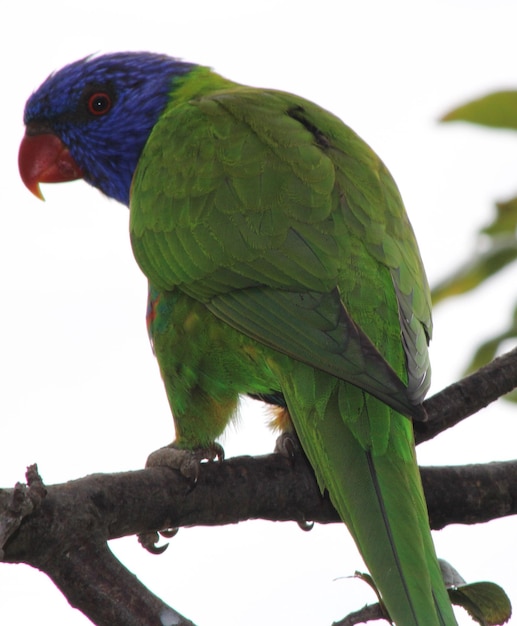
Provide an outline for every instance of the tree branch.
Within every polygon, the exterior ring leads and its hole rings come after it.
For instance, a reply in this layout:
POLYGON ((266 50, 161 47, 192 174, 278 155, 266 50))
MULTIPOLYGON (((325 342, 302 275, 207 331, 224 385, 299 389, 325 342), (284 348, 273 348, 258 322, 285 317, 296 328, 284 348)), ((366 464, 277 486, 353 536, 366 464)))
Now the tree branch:
POLYGON ((517 387, 517 347, 494 360, 474 373, 453 384, 426 400, 424 404, 428 417, 427 422, 414 422, 416 444, 421 443, 434 437, 441 432, 454 426, 466 418, 474 414, 517 387))
MULTIPOLYGON (((166 623, 160 620, 166 615, 174 616, 170 623, 182 626, 192 626, 191 622, 166 605, 149 591, 113 557, 106 544, 108 539, 174 526, 230 524, 250 519, 312 521, 329 523, 341 521, 327 498, 321 495, 309 465, 301 453, 292 461, 278 454, 259 457, 237 457, 221 463, 203 464, 195 489, 176 471, 158 468, 108 475, 93 475, 63 484, 46 487, 46 495, 28 516, 29 505, 19 506, 19 525, 4 545, 4 561, 12 563, 25 562, 47 573, 72 604, 100 626, 143 626, 166 623)), ((449 523, 473 523, 517 513, 517 461, 503 463, 439 468, 422 468, 422 476, 428 501, 432 526, 437 529, 449 523)), ((35 486, 40 495, 44 489, 34 469, 30 467, 25 497, 33 503, 35 486)), ((1 490, 0 509, 12 511, 13 496, 20 500, 17 490, 1 490)))
MULTIPOLYGON (((164 468, 158 468, 108 475, 93 475, 63 484, 44 487, 35 467, 29 468, 26 486, 0 490, 0 558, 9 563, 27 563, 47 573, 72 604, 100 626, 143 626, 159 624, 194 626, 191 622, 158 599, 115 559, 105 543, 109 539, 166 528, 193 525, 221 525, 252 519, 330 523, 340 521, 328 498, 321 495, 309 464, 301 452, 292 459, 276 454, 259 457, 239 457, 220 463, 203 464, 195 488, 177 472, 164 468)), ((517 513, 517 461, 479 465, 421 468, 432 528, 440 528, 451 523, 471 524, 517 513)), ((439 393, 425 403, 430 420, 418 426, 417 441, 423 441, 452 426, 512 389, 517 384, 517 348, 471 376, 439 393)))
POLYGON ((382 620, 386 620, 387 618, 385 613, 384 613, 380 604, 376 603, 377 604, 368 605, 355 612, 351 613, 341 620, 332 624, 332 626, 354 626, 357 624, 363 624, 369 621, 382 620))

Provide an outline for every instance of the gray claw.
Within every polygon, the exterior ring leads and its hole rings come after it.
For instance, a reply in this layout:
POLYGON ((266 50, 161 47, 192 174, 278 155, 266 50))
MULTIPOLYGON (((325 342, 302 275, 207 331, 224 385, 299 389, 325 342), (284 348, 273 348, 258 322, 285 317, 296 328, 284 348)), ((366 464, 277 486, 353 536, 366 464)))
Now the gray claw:
POLYGON ((308 532, 312 530, 314 526, 314 521, 300 520, 297 523, 300 529, 304 531, 304 532, 308 532))
POLYGON ((159 536, 158 532, 154 531, 139 533, 138 538, 139 543, 149 552, 155 555, 159 555, 163 553, 168 548, 168 544, 165 544, 159 547, 157 544, 159 540, 159 536))
POLYGON ((159 533, 162 537, 167 538, 169 539, 174 537, 178 534, 179 530, 179 528, 171 528, 167 529, 160 530, 159 533))
POLYGON ((297 437, 294 433, 288 432, 284 432, 277 438, 274 451, 279 454, 292 461, 301 449, 299 441, 297 437))
MULTIPOLYGON (((215 461, 222 462, 224 459, 224 450, 220 444, 214 442, 209 446, 192 450, 180 449, 173 444, 159 449, 150 454, 146 462, 146 467, 151 467, 164 466, 177 470, 186 478, 191 482, 193 487, 197 481, 199 474, 199 468, 202 462, 206 461, 211 462, 215 461)), ((155 531, 142 533, 138 534, 138 539, 140 543, 148 552, 158 555, 163 553, 167 549, 168 544, 157 546, 160 536, 167 538, 173 538, 179 530, 176 528, 161 530, 159 533, 155 531)))

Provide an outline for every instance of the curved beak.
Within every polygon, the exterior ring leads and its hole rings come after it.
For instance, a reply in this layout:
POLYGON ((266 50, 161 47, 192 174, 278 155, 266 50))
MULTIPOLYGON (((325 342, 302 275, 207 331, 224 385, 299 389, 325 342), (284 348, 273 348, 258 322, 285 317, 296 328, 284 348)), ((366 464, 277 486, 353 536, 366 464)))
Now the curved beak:
POLYGON ((29 190, 40 199, 44 199, 39 187, 39 183, 65 182, 78 179, 84 177, 81 169, 77 166, 68 149, 56 135, 48 132, 37 134, 32 134, 27 130, 19 148, 18 162, 21 179, 29 190))

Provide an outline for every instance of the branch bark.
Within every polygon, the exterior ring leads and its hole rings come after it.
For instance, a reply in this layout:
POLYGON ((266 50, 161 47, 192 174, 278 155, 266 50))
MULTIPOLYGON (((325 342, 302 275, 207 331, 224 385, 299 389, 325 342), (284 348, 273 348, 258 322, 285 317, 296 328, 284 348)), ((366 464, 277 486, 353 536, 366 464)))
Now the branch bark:
POLYGON ((472 374, 449 386, 425 401, 424 405, 429 419, 424 422, 414 422, 415 438, 417 444, 433 438, 441 432, 454 426, 514 389, 517 385, 517 347, 495 359, 472 374))
MULTIPOLYGON (((161 625, 194 626, 191 622, 156 597, 116 560, 107 546, 107 540, 127 535, 151 532, 157 529, 193 525, 221 525, 252 519, 329 523, 340 521, 328 499, 319 492, 313 473, 302 453, 291 460, 276 454, 259 457, 239 457, 220 463, 203 464, 195 488, 177 472, 162 467, 110 475, 93 475, 63 484, 44 487, 34 466, 27 472, 27 485, 0 491, 0 557, 7 563, 27 563, 45 572, 63 592, 71 604, 100 626, 142 626, 161 625)), ((451 523, 471 524, 517 513, 517 460, 480 465, 421 468, 432 528, 440 528, 451 523)), ((418 425, 417 439, 423 441, 452 426, 517 385, 517 348, 471 376, 439 393, 425 403, 429 418, 426 423, 418 425)))
MULTIPOLYGON (((203 465, 195 489, 177 472, 162 467, 110 475, 94 475, 59 485, 49 486, 40 504, 26 517, 21 513, 20 525, 4 546, 4 561, 11 563, 25 562, 45 572, 62 591, 72 605, 79 609, 99 626, 143 626, 168 623, 163 618, 170 616, 170 624, 193 626, 191 622, 166 605, 149 591, 113 557, 106 544, 108 539, 174 526, 230 524, 250 519, 313 521, 326 524, 340 521, 328 499, 320 494, 311 469, 301 454, 292 462, 277 454, 260 457, 238 457, 224 462, 203 465)), ((440 528, 449 523, 473 523, 517 513, 517 461, 503 463, 441 468, 421 468, 433 528, 440 528)), ((0 494, 0 509, 7 509, 15 490, 3 490, 0 494)), ((33 477, 29 482, 29 495, 34 486, 33 477)))

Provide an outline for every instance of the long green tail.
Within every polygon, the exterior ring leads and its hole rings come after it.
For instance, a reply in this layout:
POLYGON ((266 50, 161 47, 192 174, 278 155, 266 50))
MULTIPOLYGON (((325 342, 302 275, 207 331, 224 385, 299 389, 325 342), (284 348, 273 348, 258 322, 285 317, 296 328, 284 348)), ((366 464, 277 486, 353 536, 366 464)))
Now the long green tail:
POLYGON ((378 588, 390 615, 397 626, 454 626, 456 622, 443 581, 432 540, 418 466, 415 458, 411 422, 381 402, 358 389, 313 370, 300 377, 300 365, 296 365, 297 379, 304 382, 284 391, 297 433, 322 487, 328 489, 332 502, 349 529, 378 588), (354 398, 362 397, 362 404, 355 416, 350 414, 350 405, 354 406, 354 398))

